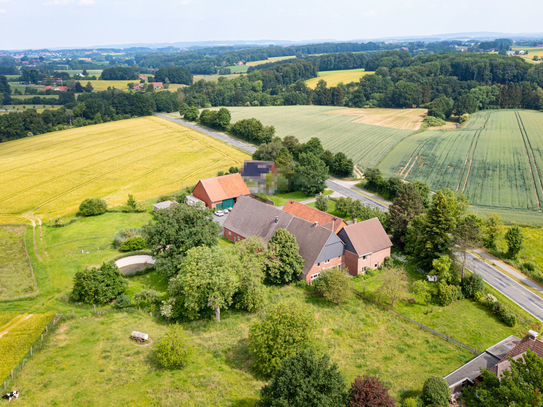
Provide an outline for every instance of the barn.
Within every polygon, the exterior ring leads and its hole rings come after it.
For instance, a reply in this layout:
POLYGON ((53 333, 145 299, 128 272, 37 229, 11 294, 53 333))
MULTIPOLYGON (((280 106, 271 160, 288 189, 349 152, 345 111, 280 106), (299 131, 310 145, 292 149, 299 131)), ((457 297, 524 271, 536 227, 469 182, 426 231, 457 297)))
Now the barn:
POLYGON ((251 194, 240 174, 236 173, 200 180, 192 192, 192 196, 199 199, 204 202, 207 207, 213 209, 232 208, 240 196, 249 195, 251 194))

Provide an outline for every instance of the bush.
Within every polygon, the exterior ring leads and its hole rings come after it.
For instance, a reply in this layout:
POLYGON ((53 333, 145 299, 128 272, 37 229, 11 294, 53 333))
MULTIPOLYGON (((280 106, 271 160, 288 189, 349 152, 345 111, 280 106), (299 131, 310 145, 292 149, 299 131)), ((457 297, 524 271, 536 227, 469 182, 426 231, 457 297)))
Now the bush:
POLYGON ((334 268, 322 271, 318 279, 314 280, 313 284, 317 292, 321 293, 325 299, 338 305, 348 299, 352 296, 353 282, 352 278, 346 274, 346 270, 339 267, 334 267, 334 268))
POLYGON ((498 319, 499 319, 508 326, 510 327, 514 327, 517 323, 517 319, 516 315, 509 311, 504 307, 502 306, 497 312, 498 319))
POLYGON ((528 272, 535 272, 536 268, 535 264, 531 262, 524 262, 520 267, 521 271, 528 272))
POLYGON ((381 269, 388 268, 392 268, 394 265, 394 260, 389 256, 388 256, 384 258, 383 262, 382 262, 380 267, 381 269))
POLYGON ((449 401, 450 395, 450 391, 447 382, 443 378, 434 376, 427 379, 424 384, 422 392, 422 399, 425 406, 442 407, 447 407, 449 401))
POLYGON ((92 268, 77 272, 74 277, 74 282, 71 299, 76 302, 82 302, 90 304, 106 304, 116 298, 125 291, 128 286, 127 281, 117 267, 113 261, 109 263, 103 263, 100 268, 92 268))
POLYGON ((344 383, 343 378, 336 364, 331 362, 327 355, 321 356, 316 355, 312 349, 305 350, 285 359, 268 384, 261 388, 261 398, 257 405, 264 407, 281 406, 297 407, 316 406, 345 406, 347 399, 347 394, 344 389, 344 383))
POLYGON ((117 297, 114 306, 119 309, 128 307, 132 305, 132 301, 130 296, 124 293, 117 297))
POLYGON ((127 228, 119 231, 114 234, 113 243, 116 248, 120 248, 121 244, 126 240, 133 237, 141 236, 141 229, 139 228, 127 228))
POLYGON ((147 206, 145 202, 141 201, 135 204, 135 209, 134 207, 135 212, 144 212, 147 210, 147 206))
POLYGON ((157 290, 147 288, 139 291, 134 295, 134 299, 138 304, 141 303, 147 303, 152 304, 157 303, 160 301, 161 295, 157 290))
POLYGON ((193 347, 188 337, 184 332, 181 326, 177 325, 170 326, 165 335, 159 339, 157 347, 157 358, 162 367, 169 368, 180 367, 187 364, 194 351, 193 347))
POLYGON ((395 405, 394 399, 389 395, 389 388, 384 385, 377 376, 368 376, 364 375, 364 377, 358 376, 353 383, 351 383, 349 407, 364 407, 369 406, 390 407, 394 407, 395 405))
POLYGON ((484 296, 482 292, 476 292, 474 295, 474 300, 479 303, 483 304, 484 300, 484 296))
POLYGON ((459 286, 452 285, 448 285, 443 283, 439 283, 438 288, 438 300, 442 306, 447 306, 456 301, 463 298, 462 291, 459 286))
POLYGON ((461 284, 463 294, 465 298, 473 298, 476 292, 480 292, 479 293, 484 291, 484 280, 479 274, 475 273, 465 277, 461 284))
POLYGON ((461 115, 459 119, 460 124, 463 124, 469 120, 470 116, 468 113, 464 113, 466 114, 461 115))
POLYGON ((170 200, 170 201, 173 200, 173 197, 169 195, 162 195, 158 197, 157 202, 158 203, 170 200))
POLYGON ((197 107, 193 106, 188 108, 184 115, 184 119, 190 121, 195 121, 197 120, 199 115, 199 111, 197 107))
POLYGON ((90 198, 84 200, 79 207, 79 212, 84 216, 93 216, 102 214, 106 212, 107 208, 107 203, 103 199, 97 198, 90 198))
POLYGON ((267 310, 264 318, 260 321, 253 324, 249 330, 249 349, 255 359, 256 368, 266 375, 271 375, 278 369, 281 363, 285 358, 293 355, 300 350, 305 348, 310 347, 316 327, 316 319, 312 312, 303 304, 293 301, 289 301, 270 306, 267 310))
POLYGON ((146 247, 146 243, 144 238, 140 236, 136 237, 131 237, 125 240, 120 246, 120 250, 123 251, 135 251, 144 249, 146 247))
POLYGON ((423 121, 424 124, 428 127, 439 127, 444 125, 447 123, 443 119, 431 116, 426 116, 423 121))
POLYGON ((415 399, 411 398, 407 398, 403 401, 402 406, 403 407, 417 407, 417 403, 415 399))

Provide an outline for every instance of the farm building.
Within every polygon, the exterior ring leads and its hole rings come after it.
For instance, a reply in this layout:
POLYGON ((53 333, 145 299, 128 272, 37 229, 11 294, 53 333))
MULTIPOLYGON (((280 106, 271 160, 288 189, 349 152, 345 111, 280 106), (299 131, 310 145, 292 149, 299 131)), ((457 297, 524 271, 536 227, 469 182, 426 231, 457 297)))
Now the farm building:
POLYGON ((471 386, 481 381, 481 369, 487 369, 501 379, 505 370, 509 370, 511 365, 509 359, 516 360, 526 354, 528 349, 536 353, 540 358, 543 357, 543 342, 537 339, 538 333, 534 331, 530 330, 522 340, 512 335, 489 348, 483 353, 453 372, 444 377, 448 384, 451 391, 452 397, 456 399, 461 396, 462 387, 471 386))
POLYGON ((250 192, 239 173, 236 173, 200 180, 191 195, 203 201, 208 208, 215 208, 220 209, 233 207, 240 196, 249 195, 250 192))
POLYGON ((201 205, 202 207, 206 207, 205 202, 197 198, 192 195, 188 195, 185 199, 185 204, 193 206, 196 206, 201 205))
POLYGON ((364 272, 369 268, 376 268, 380 266, 386 257, 390 256, 392 244, 380 222, 376 217, 362 222, 357 223, 355 219, 339 231, 338 235, 345 244, 345 263, 352 275, 357 275, 364 272))
POLYGON ((251 193, 260 193, 258 192, 274 193, 274 191, 267 191, 267 175, 271 173, 274 174, 277 172, 277 168, 274 162, 272 161, 245 160, 244 164, 240 171, 242 177, 249 189, 251 193))
POLYGON ((348 266, 351 274, 357 275, 361 272, 365 272, 366 268, 380 266, 385 257, 390 255, 390 249, 392 245, 380 223, 377 218, 351 225, 341 219, 290 200, 282 210, 251 198, 242 196, 224 223, 224 237, 234 242, 253 236, 259 237, 268 242, 278 229, 285 229, 294 235, 299 246, 299 253, 306 262, 299 279, 304 279, 309 283, 317 278, 323 270, 338 266, 348 266), (360 255, 363 260, 358 260, 358 251, 371 250, 360 255), (345 229, 355 226, 347 233, 342 233, 345 229), (347 255, 356 260, 347 262, 347 255), (378 242, 371 244, 367 242, 378 242))
POLYGON ((163 83, 161 82, 148 82, 148 85, 153 85, 154 89, 158 90, 162 88, 163 87, 163 83))
POLYGON ((155 212, 160 209, 169 209, 171 205, 175 203, 174 201, 168 200, 166 201, 160 202, 156 204, 153 204, 154 210, 153 208, 153 212, 155 212))
POLYGON ((66 86, 46 86, 42 89, 40 90, 45 91, 50 89, 54 91, 67 91, 68 89, 68 87, 66 86))

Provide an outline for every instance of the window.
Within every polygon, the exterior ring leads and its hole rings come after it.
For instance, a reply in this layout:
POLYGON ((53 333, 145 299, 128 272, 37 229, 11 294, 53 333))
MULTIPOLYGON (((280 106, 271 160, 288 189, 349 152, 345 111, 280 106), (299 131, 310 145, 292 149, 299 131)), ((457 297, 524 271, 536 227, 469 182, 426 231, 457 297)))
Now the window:
POLYGON ((365 273, 367 269, 367 267, 363 267, 362 270, 363 273, 365 273))
POLYGON ((330 259, 329 259, 325 261, 325 264, 329 264, 330 263, 330 259))
POLYGON ((377 263, 375 263, 375 268, 378 268, 379 266, 379 264, 377 263))
POLYGON ((320 272, 318 273, 314 273, 316 274, 311 275, 311 281, 312 281, 318 278, 320 274, 320 272))
POLYGON ((228 235, 231 235, 231 231, 228 231, 228 235))
POLYGON ((338 256, 338 260, 340 261, 341 260, 341 256, 338 256))
POLYGON ((365 261, 366 259, 366 255, 364 255, 363 257, 362 255, 362 260, 365 261))

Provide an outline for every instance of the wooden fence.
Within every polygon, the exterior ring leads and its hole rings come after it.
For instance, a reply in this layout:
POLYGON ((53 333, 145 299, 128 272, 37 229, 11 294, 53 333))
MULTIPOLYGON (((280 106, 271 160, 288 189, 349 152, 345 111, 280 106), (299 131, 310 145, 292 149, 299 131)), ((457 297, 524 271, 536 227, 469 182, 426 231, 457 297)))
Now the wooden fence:
POLYGON ((401 318, 407 321, 416 325, 422 329, 449 342, 454 344, 477 355, 481 355, 483 353, 474 348, 459 341, 447 335, 441 333, 420 323, 405 316, 383 304, 363 294, 356 290, 353 292, 358 296, 367 300, 395 314, 401 318))

